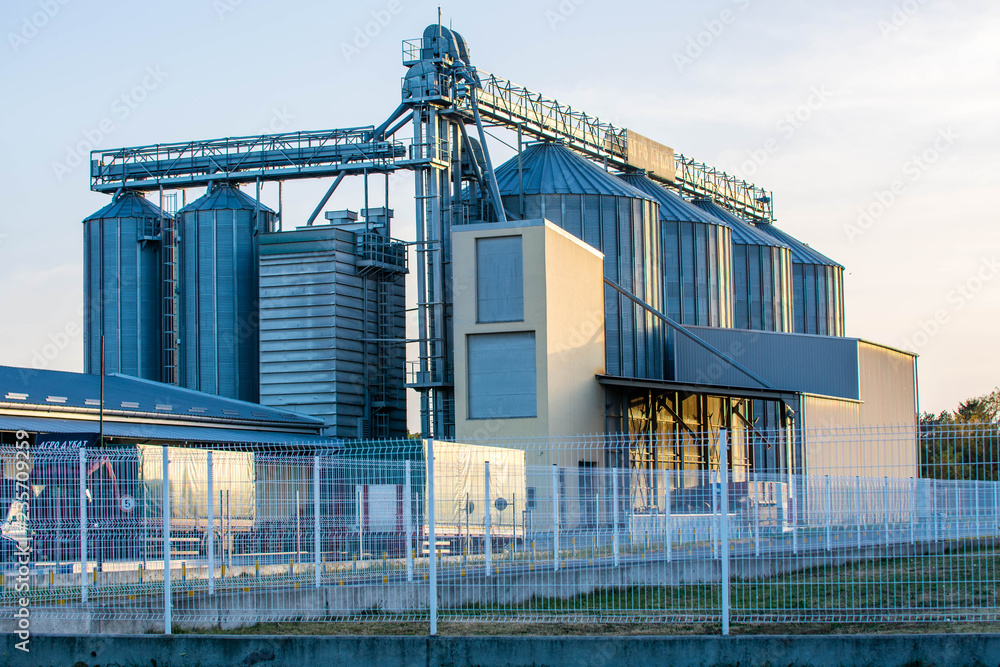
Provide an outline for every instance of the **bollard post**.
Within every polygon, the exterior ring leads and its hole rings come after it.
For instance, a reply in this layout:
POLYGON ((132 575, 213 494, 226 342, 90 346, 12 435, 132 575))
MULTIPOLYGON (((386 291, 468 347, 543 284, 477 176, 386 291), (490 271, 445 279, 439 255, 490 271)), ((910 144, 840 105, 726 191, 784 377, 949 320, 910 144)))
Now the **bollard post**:
POLYGON ((485 572, 486 576, 491 576, 492 572, 492 542, 490 502, 491 504, 490 485, 490 476, 489 461, 484 461, 484 468, 484 540, 485 572))
POLYGON ((916 480, 911 477, 910 480, 910 541, 911 545, 915 544, 916 520, 916 480))
POLYGON ((620 566, 619 541, 619 503, 618 472, 617 468, 612 468, 612 488, 613 510, 613 558, 615 567, 620 566))
POLYGON ((172 635, 171 580, 170 563, 171 559, 170 534, 170 500, 169 461, 168 448, 162 445, 162 533, 164 554, 163 558, 164 570, 164 611, 165 635, 172 635))
POLYGON ((831 492, 829 475, 825 475, 825 499, 826 521, 826 550, 829 551, 832 549, 832 524, 831 513, 832 509, 831 504, 831 492))
POLYGON ((215 589, 214 564, 214 525, 215 521, 214 512, 214 506, 213 453, 211 450, 207 452, 207 459, 206 463, 207 471, 207 542, 206 546, 208 573, 208 593, 210 596, 214 595, 215 589))
POLYGON ((320 458, 317 454, 314 458, 313 491, 314 533, 314 554, 315 586, 319 588, 322 582, 322 569, 321 554, 322 550, 320 512, 321 514, 320 491, 320 458))
POLYGON ((433 439, 426 439, 426 452, 427 498, 428 535, 430 546, 429 573, 430 636, 437 635, 437 617, 438 613, 437 586, 436 540, 435 515, 434 508, 435 504, 434 487, 434 468, 433 439))
POLYGON ((560 564, 559 557, 559 502, 558 479, 558 468, 557 464, 552 464, 552 494, 553 526, 554 530, 553 535, 554 571, 559 571, 560 564))
POLYGON ((730 563, 729 558, 730 546, 729 542, 728 491, 729 474, 728 469, 728 435, 726 429, 721 429, 719 442, 720 456, 720 490, 721 500, 720 537, 721 541, 720 554, 721 561, 722 635, 728 635, 730 630, 730 563))
POLYGON ((86 448, 81 448, 79 454, 79 472, 80 484, 79 501, 81 560, 81 601, 85 604, 88 600, 87 562, 88 564, 87 543, 88 534, 87 518, 86 457, 86 448))
POLYGON ((411 498, 411 463, 408 459, 405 463, 404 478, 404 488, 403 495, 404 499, 403 508, 403 517, 405 533, 406 547, 406 575, 408 583, 413 581, 414 565, 414 553, 413 540, 411 498))

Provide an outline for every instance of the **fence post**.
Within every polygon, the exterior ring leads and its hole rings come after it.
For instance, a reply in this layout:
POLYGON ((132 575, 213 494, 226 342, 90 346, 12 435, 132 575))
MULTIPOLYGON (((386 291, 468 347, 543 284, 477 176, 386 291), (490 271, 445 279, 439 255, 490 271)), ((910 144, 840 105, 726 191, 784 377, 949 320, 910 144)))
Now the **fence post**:
POLYGON ((980 528, 981 524, 980 519, 980 512, 979 483, 977 479, 972 482, 973 486, 973 491, 975 499, 974 506, 975 536, 978 540, 981 536, 980 528))
POLYGON ((405 529, 406 549, 406 575, 408 583, 413 581, 414 561, 414 551, 413 540, 411 498, 411 462, 405 460, 404 488, 403 495, 404 499, 403 510, 403 517, 405 529))
POLYGON ((165 635, 172 635, 171 580, 170 564, 171 560, 170 531, 170 500, 169 461, 168 448, 162 445, 162 523, 164 579, 164 611, 165 635))
POLYGON ((620 565, 619 542, 619 505, 618 470, 615 466, 612 470, 612 485, 613 511, 612 515, 613 521, 613 559, 615 568, 620 565))
POLYGON ((558 468, 557 464, 552 464, 552 483, 553 527, 554 530, 553 535, 554 571, 558 571, 560 566, 559 555, 559 502, 558 479, 558 468))
POLYGON ((80 481, 79 504, 80 527, 81 563, 81 601, 84 603, 88 602, 88 589, 87 566, 88 561, 87 546, 88 529, 87 525, 86 466, 86 448, 81 448, 79 452, 79 477, 80 481))
POLYGON ((429 565, 429 596, 430 618, 430 635, 435 636, 437 632, 437 602, 436 532, 435 523, 434 468, 433 439, 427 439, 426 471, 427 477, 427 506, 426 511, 428 519, 428 537, 430 546, 429 565))
POLYGON ((492 540, 490 502, 491 504, 490 483, 490 476, 489 461, 484 461, 484 496, 485 500, 484 511, 484 542, 485 570, 486 576, 491 576, 492 572, 492 540))
POLYGON ((760 557, 760 536, 759 532, 760 520, 760 482, 755 472, 754 477, 754 504, 755 508, 754 523, 754 533, 755 557, 760 557))
POLYGON ((296 538, 296 548, 294 560, 296 562, 300 561, 302 556, 301 539, 301 522, 300 499, 300 490, 296 488, 295 501, 295 516, 296 538))
POLYGON ((997 535, 1000 531, 1000 503, 998 503, 998 491, 997 487, 998 485, 995 480, 993 484, 994 512, 994 525, 995 523, 994 534, 997 535))
POLYGON ((719 521, 718 510, 718 494, 715 487, 717 478, 716 471, 709 470, 709 486, 711 498, 711 506, 712 518, 710 522, 710 535, 712 547, 712 558, 718 558, 719 521))
POLYGON ((939 538, 938 526, 937 505, 936 483, 934 479, 929 480, 932 505, 932 538, 934 542, 937 542, 939 538))
POLYGON ((910 479, 910 506, 911 510, 910 515, 910 541, 911 545, 915 544, 916 518, 916 480, 912 476, 910 479))
POLYGON ((884 521, 883 522, 885 534, 885 545, 888 547, 890 543, 889 530, 889 489, 888 491, 889 484, 888 477, 885 475, 883 486, 884 521))
POLYGON ((726 429, 721 429, 719 445, 720 451, 720 474, 721 516, 720 520, 721 558, 722 635, 729 635, 730 610, 730 587, 729 554, 730 550, 728 528, 728 441, 726 429))
POLYGON ((322 574, 321 551, 322 551, 320 514, 321 510, 320 493, 320 458, 317 454, 314 458, 313 490, 314 530, 314 555, 315 587, 320 588, 322 580, 322 574))
POLYGON ((857 546, 860 550, 862 546, 862 503, 861 484, 859 476, 855 476, 856 486, 857 534, 857 546))
POLYGON ((670 476, 667 470, 663 470, 662 473, 665 492, 665 536, 666 558, 669 563, 672 558, 672 539, 670 489, 670 476))
POLYGON ((213 596, 215 591, 214 570, 214 525, 215 521, 214 510, 214 504, 213 453, 210 449, 207 453, 207 501, 208 505, 207 512, 207 542, 206 546, 208 571, 208 594, 213 596))
POLYGON ((825 499, 826 521, 826 550, 831 552, 832 546, 832 526, 831 513, 832 509, 831 504, 831 492, 829 475, 825 475, 825 499))
POLYGON ((793 554, 798 554, 798 539, 797 530, 798 518, 797 495, 796 488, 797 482, 795 478, 795 474, 790 474, 789 492, 791 496, 791 522, 792 536, 793 554))

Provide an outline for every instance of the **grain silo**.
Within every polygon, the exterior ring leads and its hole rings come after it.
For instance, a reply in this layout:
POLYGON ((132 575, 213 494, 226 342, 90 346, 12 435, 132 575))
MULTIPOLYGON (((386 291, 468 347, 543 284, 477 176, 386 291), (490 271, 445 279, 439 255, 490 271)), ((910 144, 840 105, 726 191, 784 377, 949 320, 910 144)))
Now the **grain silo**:
POLYGON ((728 224, 731 230, 733 267, 734 307, 734 328, 786 332, 793 331, 792 276, 791 250, 788 246, 765 234, 743 219, 730 212, 710 199, 701 198, 693 200, 696 206, 728 224))
POLYGON ((105 335, 105 373, 119 373, 156 381, 161 380, 162 322, 161 318, 162 288, 160 257, 161 223, 170 216, 136 192, 125 190, 115 196, 112 202, 84 220, 84 363, 86 373, 101 373, 101 335, 105 335))
POLYGON ((732 287, 731 230, 727 223, 706 213, 641 173, 619 175, 622 180, 653 197, 658 203, 663 251, 661 263, 665 293, 665 314, 681 324, 701 326, 731 327, 733 322, 732 287))
POLYGON ((405 244, 387 238, 390 209, 361 210, 367 219, 359 223, 356 211, 326 212, 330 224, 301 227, 295 230, 266 234, 261 237, 260 280, 260 402, 265 405, 284 408, 325 420, 325 434, 345 438, 402 437, 406 435, 405 392, 405 244))
MULTIPOLYGON (((656 201, 648 195, 632 187, 559 143, 538 143, 529 146, 495 171, 504 207, 525 219, 545 218, 604 253, 604 276, 661 312, 664 306, 662 284, 659 221, 656 201)), ((605 298, 606 370, 611 375, 657 379, 664 378, 665 324, 606 285, 605 298)))
POLYGON ((258 234, 272 229, 276 214, 232 185, 217 184, 207 193, 178 212, 178 243, 179 385, 232 398, 257 402, 259 397, 258 234))
POLYGON ((770 223, 755 223, 757 228, 790 247, 792 260, 794 317, 793 332, 800 333, 837 336, 844 336, 844 319, 843 266, 820 253, 770 223))

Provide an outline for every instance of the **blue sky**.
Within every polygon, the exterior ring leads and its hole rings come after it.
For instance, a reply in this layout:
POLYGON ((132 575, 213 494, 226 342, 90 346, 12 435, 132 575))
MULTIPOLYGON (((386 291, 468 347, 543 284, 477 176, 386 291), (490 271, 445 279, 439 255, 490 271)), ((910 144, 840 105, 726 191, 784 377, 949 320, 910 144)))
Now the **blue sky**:
MULTIPOLYGON (((1000 38, 1000 6, 989 2, 854 1, 819 3, 731 0, 703 3, 556 1, 495 3, 441 2, 444 19, 467 38, 475 65, 671 146, 680 152, 741 176, 773 191, 777 225, 845 265, 847 334, 919 352, 921 409, 938 411, 999 385, 1000 220, 989 200, 1000 181, 1000 38)), ((437 3, 402 0, 346 3, 246 0, 178 0, 168 3, 66 0, 5 0, 0 9, 0 114, 0 363, 82 371, 82 219, 108 201, 88 188, 89 145, 101 148, 280 131, 378 124, 398 105, 402 39, 416 37, 436 16, 437 3)), ((285 187, 286 227, 303 223, 327 184, 303 181, 285 187)), ((413 238, 412 175, 403 172, 390 183, 398 236, 413 238)), ((329 207, 359 209, 361 188, 357 179, 342 186, 329 207)), ((268 188, 264 203, 276 204, 276 186, 268 188)), ((511 153, 496 143, 495 163, 511 153)))

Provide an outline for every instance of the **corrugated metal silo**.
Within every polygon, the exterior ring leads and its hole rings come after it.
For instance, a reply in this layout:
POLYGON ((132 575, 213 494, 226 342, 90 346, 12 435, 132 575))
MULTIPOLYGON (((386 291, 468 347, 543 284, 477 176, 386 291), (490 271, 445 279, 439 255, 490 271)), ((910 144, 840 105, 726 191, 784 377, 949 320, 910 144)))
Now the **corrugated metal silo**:
POLYGON ((271 229, 276 214, 232 185, 220 184, 178 212, 178 248, 179 382, 180 386, 256 403, 259 398, 259 376, 258 233, 271 229))
POLYGON ((751 224, 709 199, 696 199, 693 203, 699 208, 727 223, 731 228, 734 296, 734 328, 770 331, 789 332, 793 331, 792 274, 791 250, 788 246, 766 235, 751 224))
MULTIPOLYGON (((526 219, 545 218, 604 253, 604 275, 661 312, 664 306, 661 263, 659 220, 656 202, 648 195, 630 186, 564 146, 556 143, 532 144, 522 151, 520 162, 516 156, 495 171, 504 208, 526 219)), ((606 285, 605 295, 606 371, 613 375, 658 379, 664 378, 666 337, 665 324, 606 285)))
POLYGON ((794 317, 793 330, 798 333, 838 336, 844 336, 844 317, 843 266, 820 253, 770 223, 755 223, 757 228, 790 247, 792 260, 794 317))
POLYGON ((334 213, 335 224, 311 226, 262 236, 260 268, 261 403, 322 418, 326 423, 325 434, 345 438, 404 437, 406 433, 405 350, 398 342, 405 339, 405 249, 403 244, 388 240, 376 231, 366 231, 365 223, 351 224, 340 210, 334 213))
POLYGON ((619 175, 622 180, 653 197, 658 203, 663 249, 662 268, 665 293, 665 314, 683 324, 702 326, 733 327, 733 311, 732 302, 733 286, 731 250, 731 232, 728 223, 706 213, 657 183, 643 173, 619 175))
POLYGON ((162 287, 160 260, 160 239, 161 223, 168 215, 137 192, 123 191, 108 205, 84 220, 84 323, 85 373, 100 373, 101 335, 105 335, 105 372, 124 374, 156 381, 161 380, 162 323, 161 317, 162 287))

